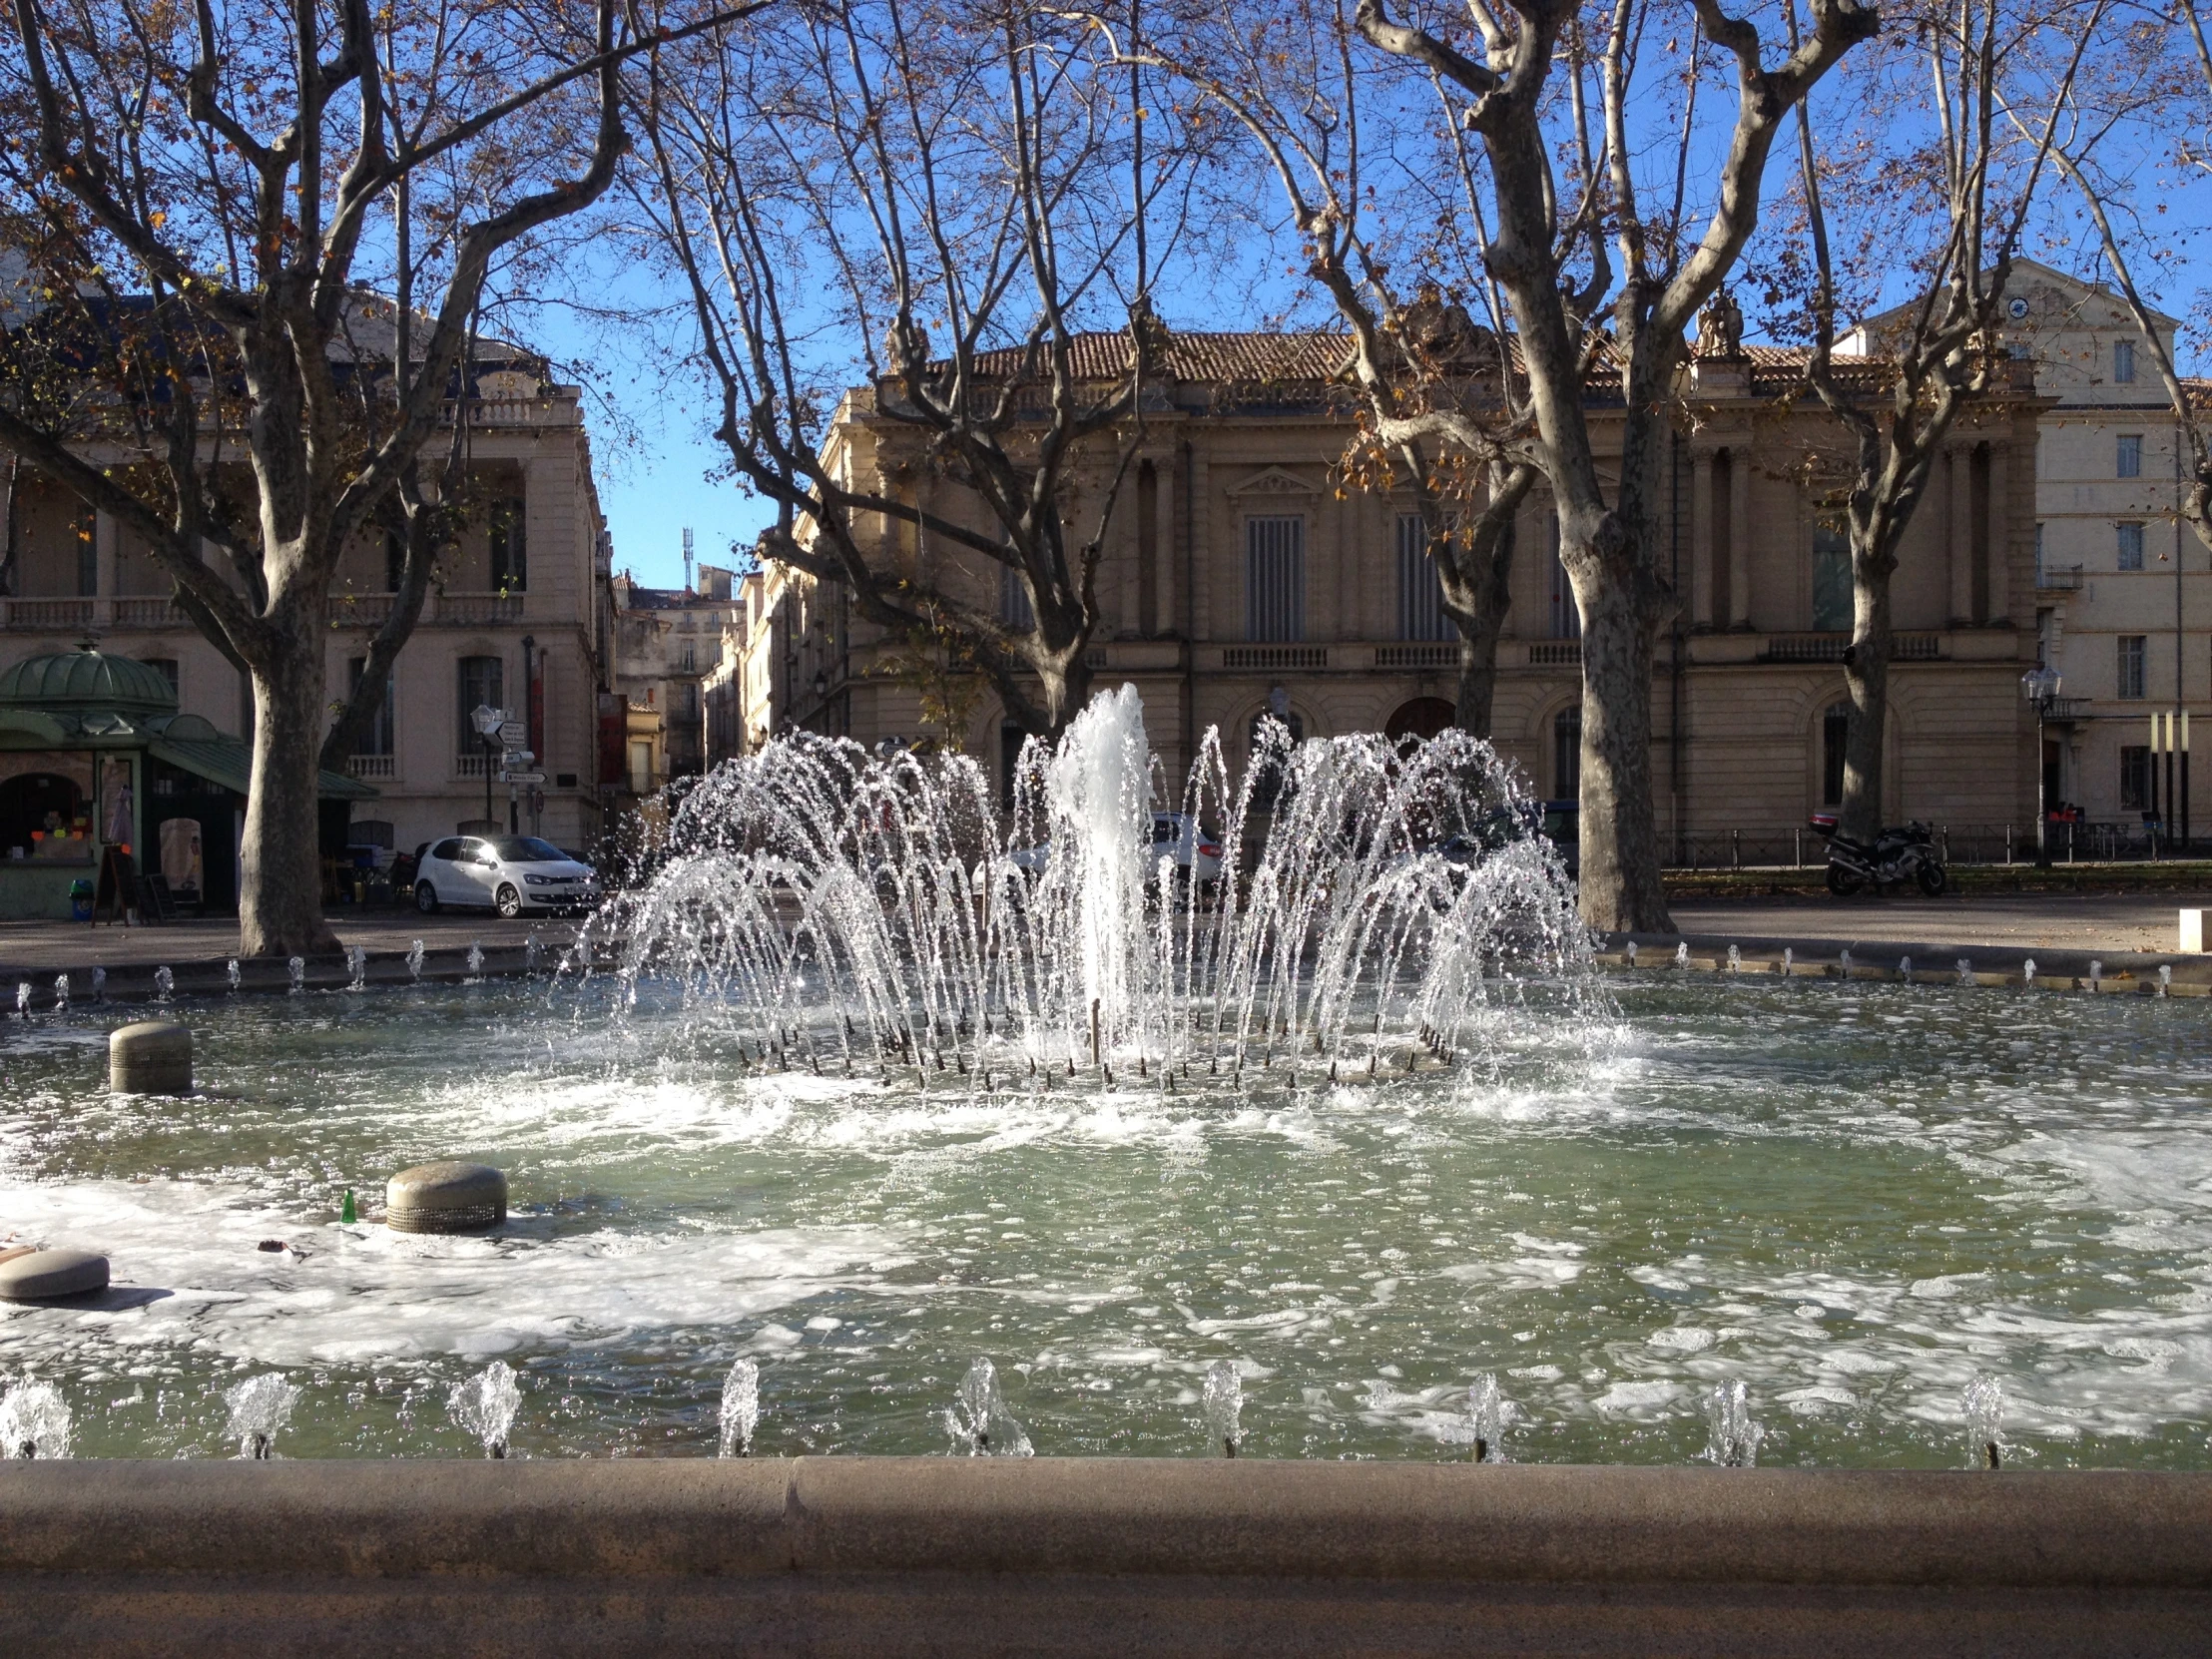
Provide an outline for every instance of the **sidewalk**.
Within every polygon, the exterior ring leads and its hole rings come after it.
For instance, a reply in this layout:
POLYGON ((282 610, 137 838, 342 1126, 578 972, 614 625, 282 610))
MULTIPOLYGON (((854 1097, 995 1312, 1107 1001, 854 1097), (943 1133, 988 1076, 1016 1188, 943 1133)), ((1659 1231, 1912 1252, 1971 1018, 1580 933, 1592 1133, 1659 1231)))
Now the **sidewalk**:
POLYGON ((1675 926, 1682 934, 1840 941, 1851 943, 1936 943, 1944 946, 2097 950, 2169 955, 2177 951, 2177 909, 2212 906, 2212 891, 2109 894, 2050 893, 1965 895, 1932 899, 1916 896, 1683 898, 1669 904, 1675 926))
MULTIPOLYGON (((56 921, 0 921, 0 980, 94 967, 221 965, 239 953, 239 932, 236 917, 215 917, 133 926, 56 921)), ((574 940, 576 919, 547 917, 504 919, 490 913, 419 914, 410 910, 359 910, 346 907, 325 917, 345 947, 360 946, 373 954, 407 952, 413 939, 423 939, 427 951, 464 951, 476 941, 487 951, 521 948, 534 934, 547 952, 556 952, 574 940)))

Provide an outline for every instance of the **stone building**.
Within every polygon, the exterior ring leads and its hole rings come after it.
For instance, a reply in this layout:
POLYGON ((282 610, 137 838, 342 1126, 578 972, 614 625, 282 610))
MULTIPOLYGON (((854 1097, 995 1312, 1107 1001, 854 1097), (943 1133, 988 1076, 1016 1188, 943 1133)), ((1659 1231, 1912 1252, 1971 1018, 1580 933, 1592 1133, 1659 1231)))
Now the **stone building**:
MULTIPOLYGON (((1334 377, 1347 349, 1336 334, 1174 334, 1147 398, 1146 442, 1110 526, 1091 661, 1103 686, 1134 682, 1144 697, 1151 743, 1178 776, 1209 727, 1241 759, 1257 718, 1279 705, 1302 734, 1431 732, 1452 717, 1459 654, 1407 501, 1346 487, 1340 465, 1352 423, 1334 377)), ((1685 371, 1681 425, 1670 455, 1666 569, 1681 603, 1658 647, 1652 736, 1661 830, 1675 857, 1711 855, 1710 838, 1745 830, 1780 842, 1841 791, 1843 655, 1852 618, 1848 547, 1832 506, 1846 435, 1803 393, 1796 357, 1725 338, 1685 371)), ((2035 658, 2034 452, 2039 400, 2025 382, 2002 386, 1961 418, 1898 575, 1888 816, 2026 830, 2033 813, 2032 724, 2016 683, 2035 658)), ((743 703, 748 744, 787 728, 953 744, 1005 773, 1018 739, 986 696, 960 731, 926 730, 915 691, 884 673, 884 645, 848 618, 841 593, 774 565, 748 584, 743 703)), ((1545 798, 1576 795, 1581 691, 1579 617, 1556 555, 1555 517, 1540 490, 1521 510, 1492 724, 1494 742, 1545 798)), ((844 399, 823 455, 838 475, 981 525, 976 506, 923 464, 916 434, 879 414, 870 387, 844 399)), ((1023 598, 996 565, 876 524, 883 557, 1016 617, 1023 598)), ((1077 340, 1077 372, 1103 382, 1128 360, 1125 336, 1098 332, 1077 340)), ((1593 386, 1588 412, 1601 452, 1618 441, 1617 400, 1593 386)), ((1095 513, 1103 466, 1077 480, 1069 516, 1095 513)), ((1011 356, 984 359, 985 372, 1012 372, 1011 356)))
MULTIPOLYGON (((390 854, 488 817, 578 848, 596 843, 621 801, 600 792, 599 690, 609 682, 608 544, 577 387, 551 383, 542 363, 508 347, 476 372, 470 418, 471 481, 488 505, 444 565, 386 688, 384 710, 347 769, 376 795, 355 805, 351 838, 390 854), (468 719, 480 703, 508 709, 525 723, 546 784, 510 804, 508 786, 486 782, 499 767, 468 719)), ((174 688, 180 710, 232 735, 250 736, 253 701, 243 675, 186 617, 152 555, 112 519, 23 465, 4 478, 8 554, 0 584, 0 669, 95 639, 104 653, 150 665, 174 688)), ((343 560, 329 603, 324 675, 333 701, 351 688, 391 602, 398 568, 381 538, 364 536, 343 560)))
POLYGON ((633 708, 654 711, 660 716, 658 781, 699 775, 709 766, 707 685, 728 654, 733 631, 741 626, 742 602, 735 590, 736 572, 703 563, 694 588, 658 589, 638 584, 626 573, 613 579, 616 644, 615 686, 633 708))
MULTIPOLYGON (((2203 547, 2177 516, 2178 482, 2185 452, 2155 360, 2125 301, 2109 290, 2028 260, 2016 264, 2004 296, 2007 343, 2033 362, 2037 387, 2056 402, 2042 417, 2035 456, 2036 604, 2040 657, 2064 677, 2045 726, 2043 764, 2048 802, 2078 807, 2087 828, 2074 830, 2099 850, 2144 839, 2146 819, 2205 831, 2204 781, 2194 780, 2196 803, 2177 799, 2183 769, 2154 765, 2150 714, 2203 713, 2212 703, 2212 573, 2203 547)), ((1889 312, 1846 341, 1857 350, 1895 320, 1889 312)), ((2170 351, 2177 320, 2154 312, 2156 329, 2170 351)))

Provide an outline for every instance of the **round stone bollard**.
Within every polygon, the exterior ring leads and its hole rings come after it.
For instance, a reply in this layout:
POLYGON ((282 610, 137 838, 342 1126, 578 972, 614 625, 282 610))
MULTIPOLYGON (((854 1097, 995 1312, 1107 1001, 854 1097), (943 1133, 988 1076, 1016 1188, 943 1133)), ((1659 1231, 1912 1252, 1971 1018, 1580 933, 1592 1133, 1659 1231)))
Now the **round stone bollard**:
POLYGON ((466 1232, 497 1226, 506 1220, 507 1182, 503 1172, 489 1165, 443 1160, 401 1172, 387 1181, 385 1224, 392 1231, 433 1234, 466 1232))
POLYGON ((15 1301, 49 1300, 100 1291, 109 1284, 109 1262, 100 1254, 74 1249, 47 1249, 28 1252, 0 1264, 0 1299, 15 1301))
POLYGON ((182 1095, 193 1091, 193 1039, 188 1027, 175 1021, 146 1021, 126 1025, 110 1034, 110 1088, 118 1093, 182 1095))

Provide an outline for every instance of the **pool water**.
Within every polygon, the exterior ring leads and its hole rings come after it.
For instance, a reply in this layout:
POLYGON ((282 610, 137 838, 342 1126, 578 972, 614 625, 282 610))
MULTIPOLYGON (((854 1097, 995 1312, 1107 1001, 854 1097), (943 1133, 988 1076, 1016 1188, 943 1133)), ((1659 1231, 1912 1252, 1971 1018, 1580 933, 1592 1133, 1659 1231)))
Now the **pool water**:
POLYGON ((1528 1010, 1493 1064, 1330 1085, 1311 1069, 1186 1082, 1019 1079, 986 1093, 965 1077, 825 1078, 741 1062, 721 1022, 671 989, 520 981, 179 1004, 198 1036, 200 1097, 116 1098, 105 1092, 105 1033, 134 1015, 106 1008, 0 1024, 0 1236, 109 1251, 116 1287, 85 1307, 0 1306, 0 1384, 32 1375, 60 1386, 75 1415, 77 1455, 232 1456, 222 1389, 274 1370, 302 1390, 277 1452, 292 1456, 465 1455, 476 1447, 446 1410, 450 1389, 497 1358, 521 1373, 516 1455, 713 1455, 720 1382, 740 1356, 761 1366, 760 1452, 944 1452, 945 1407, 974 1356, 993 1358, 1009 1404, 1041 1454, 1207 1454, 1200 1389, 1217 1359, 1244 1371, 1246 1453, 1280 1457, 1464 1458, 1469 1382, 1494 1372, 1511 1406, 1505 1451, 1521 1461, 1685 1462, 1704 1452, 1712 1384, 1745 1381, 1771 1465, 1932 1466, 1965 1462, 1959 1391, 1977 1372, 2003 1380, 2010 1457, 2029 1466, 2207 1467, 2212 1415, 2212 1016, 2200 1002, 1849 983, 1647 976, 1611 981, 1613 1015, 1528 1010), (508 1171, 514 1216, 487 1238, 390 1236, 372 1222, 391 1171, 437 1157, 481 1158, 508 1171), (346 1187, 365 1201, 362 1223, 337 1220, 346 1187))

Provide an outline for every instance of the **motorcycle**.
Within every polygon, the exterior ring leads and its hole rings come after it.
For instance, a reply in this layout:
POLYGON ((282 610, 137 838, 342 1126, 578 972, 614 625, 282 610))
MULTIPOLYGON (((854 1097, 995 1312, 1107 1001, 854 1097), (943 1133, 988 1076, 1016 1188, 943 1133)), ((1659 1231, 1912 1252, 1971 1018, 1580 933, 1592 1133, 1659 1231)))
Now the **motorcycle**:
POLYGON ((1836 816, 1824 814, 1812 816, 1811 827, 1828 841, 1827 885, 1838 896, 1854 895, 1870 883, 1883 888, 1913 880, 1927 896, 1938 896, 1947 888, 1947 873, 1929 825, 1917 822, 1885 830, 1871 845, 1841 834, 1836 816))

